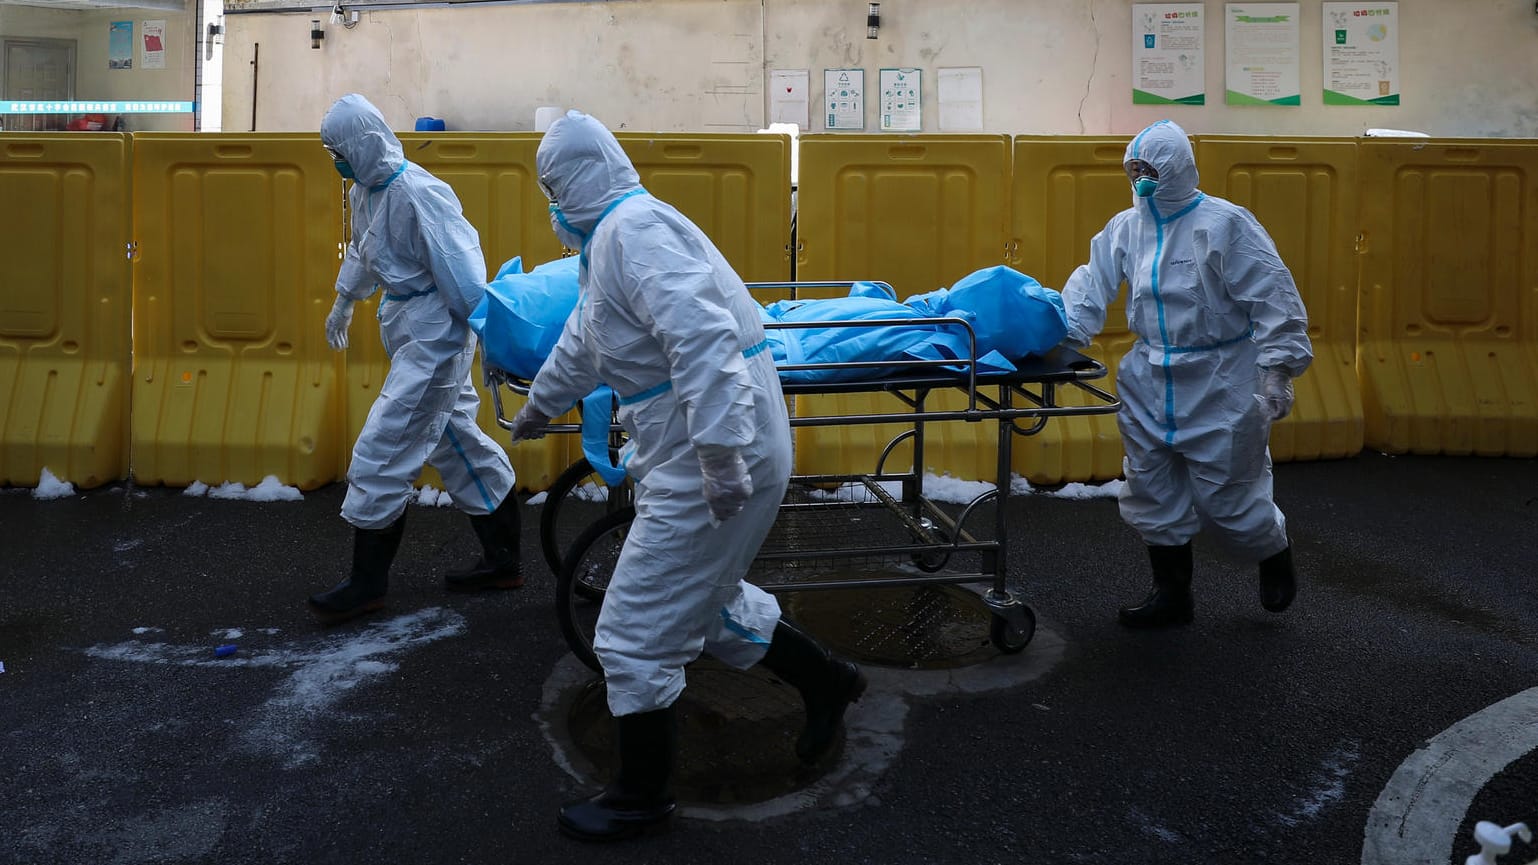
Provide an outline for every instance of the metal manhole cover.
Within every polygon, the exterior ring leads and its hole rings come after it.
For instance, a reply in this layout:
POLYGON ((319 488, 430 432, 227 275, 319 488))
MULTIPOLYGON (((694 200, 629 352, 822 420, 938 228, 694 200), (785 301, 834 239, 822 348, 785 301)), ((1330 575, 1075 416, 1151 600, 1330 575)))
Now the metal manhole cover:
MULTIPOLYGON (((687 667, 687 686, 676 704, 678 723, 678 750, 672 782, 674 793, 681 801, 726 805, 764 802, 812 785, 837 762, 838 746, 814 766, 803 766, 793 751, 805 718, 800 694, 759 667, 740 672, 706 657, 687 667)), ((573 701, 568 718, 570 739, 606 780, 611 777, 615 763, 612 723, 602 680, 593 680, 573 701)))
POLYGON ((814 591, 785 593, 778 597, 788 617, 814 635, 833 652, 861 663, 909 669, 943 669, 976 665, 997 656, 990 639, 991 612, 974 592, 946 584, 879 588, 857 591, 814 591))

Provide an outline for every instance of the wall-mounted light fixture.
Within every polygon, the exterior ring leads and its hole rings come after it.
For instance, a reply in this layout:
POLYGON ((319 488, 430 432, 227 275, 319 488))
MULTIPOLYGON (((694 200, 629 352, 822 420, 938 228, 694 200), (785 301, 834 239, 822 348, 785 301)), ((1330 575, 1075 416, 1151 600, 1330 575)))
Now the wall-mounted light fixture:
POLYGON ((329 22, 336 25, 340 25, 349 30, 357 25, 359 18, 358 10, 347 10, 342 2, 338 2, 333 4, 329 22))
POLYGON ((878 33, 880 25, 880 3, 873 2, 868 4, 867 23, 867 39, 878 39, 878 33))
POLYGON ((310 33, 311 43, 312 49, 321 49, 322 40, 325 38, 325 32, 319 19, 312 19, 312 25, 310 33))

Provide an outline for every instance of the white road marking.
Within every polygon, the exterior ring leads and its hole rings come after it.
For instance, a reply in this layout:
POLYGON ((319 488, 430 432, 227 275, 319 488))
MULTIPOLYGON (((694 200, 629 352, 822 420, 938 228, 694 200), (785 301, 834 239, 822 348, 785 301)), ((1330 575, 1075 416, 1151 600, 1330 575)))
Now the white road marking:
MULTIPOLYGON (((1477 792, 1510 763, 1538 747, 1538 688, 1531 688, 1483 709, 1440 733, 1402 763, 1376 801, 1367 819, 1361 865, 1448 865, 1457 832, 1477 792)), ((1501 822, 1503 815, 1477 815, 1482 819, 1501 822)))

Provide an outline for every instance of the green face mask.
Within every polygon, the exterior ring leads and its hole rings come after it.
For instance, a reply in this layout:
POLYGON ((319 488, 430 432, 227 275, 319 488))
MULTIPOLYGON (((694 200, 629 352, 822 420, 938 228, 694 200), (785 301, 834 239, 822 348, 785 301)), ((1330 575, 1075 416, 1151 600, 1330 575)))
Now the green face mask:
POLYGON ((338 173, 343 179, 354 180, 355 178, 353 170, 349 162, 342 160, 335 160, 334 165, 338 173))
POLYGON ((1139 197, 1146 198, 1153 196, 1158 186, 1158 179, 1146 176, 1137 178, 1132 184, 1135 195, 1139 197))

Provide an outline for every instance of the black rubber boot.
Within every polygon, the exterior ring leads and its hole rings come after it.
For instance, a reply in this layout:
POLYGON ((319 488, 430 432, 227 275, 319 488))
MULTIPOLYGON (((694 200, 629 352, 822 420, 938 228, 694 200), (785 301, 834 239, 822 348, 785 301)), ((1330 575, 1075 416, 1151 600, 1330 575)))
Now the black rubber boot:
POLYGON ((676 806, 669 785, 676 748, 676 726, 673 707, 614 718, 619 764, 613 780, 604 791, 592 797, 567 804, 559 810, 558 825, 563 834, 586 841, 615 841, 665 829, 676 806))
POLYGON ((349 578, 328 591, 310 596, 308 602, 313 612, 326 624, 337 624, 384 607, 384 598, 387 590, 389 569, 401 541, 405 519, 405 512, 386 528, 374 530, 355 528, 352 568, 349 578))
POLYGON ((866 678, 856 665, 848 661, 832 657, 826 649, 812 638, 782 619, 777 625, 762 664, 801 693, 805 707, 806 724, 798 739, 795 752, 802 762, 812 764, 825 754, 834 741, 848 705, 858 700, 868 685, 866 678))
POLYGON ((1259 562, 1260 594, 1263 609, 1273 613, 1280 613, 1288 608, 1296 596, 1296 578, 1290 545, 1281 551, 1259 562))
POLYGON ((471 524, 483 547, 483 554, 471 565, 446 572, 444 578, 445 588, 454 591, 474 591, 484 589, 511 589, 521 587, 524 583, 520 557, 520 503, 511 489, 500 505, 489 515, 469 515, 471 524))
POLYGON ((1148 546, 1153 575, 1151 591, 1140 605, 1119 609, 1119 619, 1124 626, 1135 628, 1157 628, 1190 623, 1193 618, 1194 604, 1190 589, 1193 570, 1193 559, 1191 543, 1178 546, 1148 546))

